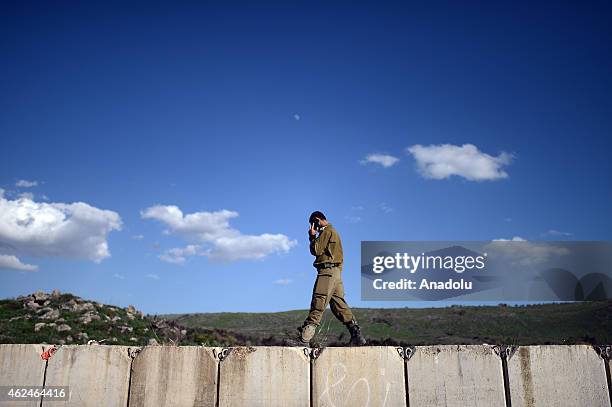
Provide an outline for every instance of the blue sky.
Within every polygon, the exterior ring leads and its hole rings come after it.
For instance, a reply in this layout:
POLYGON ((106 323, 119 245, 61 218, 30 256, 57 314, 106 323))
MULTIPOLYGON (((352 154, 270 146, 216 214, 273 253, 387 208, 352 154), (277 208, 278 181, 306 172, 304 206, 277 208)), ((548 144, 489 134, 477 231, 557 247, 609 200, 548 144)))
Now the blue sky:
POLYGON ((91 299, 124 306, 130 303, 147 313, 230 311, 276 311, 308 307, 315 274, 307 245, 308 214, 321 209, 342 235, 345 254, 344 281, 351 306, 419 306, 413 303, 360 302, 359 253, 361 240, 484 240, 496 238, 610 240, 612 228, 612 104, 611 5, 603 2, 538 5, 528 3, 330 3, 200 4, 40 3, 8 2, 0 10, 0 186, 2 190, 0 223, 0 298, 56 288, 91 299))

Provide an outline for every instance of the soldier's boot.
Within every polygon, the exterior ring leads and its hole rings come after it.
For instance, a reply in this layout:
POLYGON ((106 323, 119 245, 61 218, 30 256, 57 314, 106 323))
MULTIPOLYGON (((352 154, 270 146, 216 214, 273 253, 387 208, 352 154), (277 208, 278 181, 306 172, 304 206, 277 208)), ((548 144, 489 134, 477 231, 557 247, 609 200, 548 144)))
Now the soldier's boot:
POLYGON ((300 335, 299 336, 299 340, 304 344, 309 344, 315 335, 317 326, 313 324, 310 324, 305 322, 302 326, 297 328, 298 331, 300 335))
POLYGON ((345 324, 350 333, 351 337, 349 343, 350 346, 362 346, 366 344, 366 340, 362 336, 360 328, 356 321, 353 318, 353 320, 345 324))

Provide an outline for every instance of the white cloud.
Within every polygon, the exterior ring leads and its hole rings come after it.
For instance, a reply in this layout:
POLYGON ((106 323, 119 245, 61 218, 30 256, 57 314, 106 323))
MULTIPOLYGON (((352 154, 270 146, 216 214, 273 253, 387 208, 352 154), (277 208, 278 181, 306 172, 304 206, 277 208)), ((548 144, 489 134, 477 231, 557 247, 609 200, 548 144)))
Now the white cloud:
POLYGON ((125 278, 125 276, 117 273, 114 273, 113 276, 114 277, 118 279, 124 280, 125 278))
POLYGON ((117 213, 112 211, 99 209, 82 202, 77 202, 69 204, 61 203, 40 203, 26 197, 13 200, 7 199, 0 193, 0 241, 3 247, 9 248, 8 252, 13 252, 18 255, 22 254, 40 257, 53 256, 88 259, 99 262, 110 256, 107 239, 107 235, 114 230, 120 230, 122 224, 121 219, 117 213))
POLYGON ((573 234, 574 233, 560 231, 552 229, 551 229, 542 234, 544 236, 566 237, 572 236, 573 234))
POLYGON ((280 279, 273 281, 273 284, 278 285, 286 285, 291 284, 293 280, 289 279, 280 279))
POLYGON ((237 230, 230 228, 229 223, 229 219, 239 216, 237 212, 226 210, 222 210, 214 212, 198 212, 184 215, 182 211, 176 206, 172 205, 165 206, 161 205, 157 205, 141 211, 141 217, 145 219, 153 219, 159 221, 169 228, 166 232, 167 234, 175 233, 180 235, 191 241, 213 241, 221 237, 236 236, 240 234, 237 230))
POLYGON ((11 270, 32 271, 36 271, 38 268, 38 266, 29 264, 25 264, 20 261, 16 256, 12 255, 8 255, 0 254, 0 270, 11 270))
POLYGON ((182 264, 186 261, 186 257, 196 255, 202 248, 198 245, 189 245, 184 248, 173 248, 168 250, 163 254, 158 256, 161 260, 169 263, 176 264, 182 264))
POLYGON ((356 206, 351 206, 350 210, 354 213, 345 216, 345 219, 350 223, 356 224, 357 223, 361 222, 363 218, 359 214, 363 212, 364 208, 362 205, 354 205, 356 206), (358 213, 356 215, 355 212, 356 212, 358 213))
POLYGON ((277 252, 288 252, 298 242, 291 240, 286 236, 281 234, 271 234, 265 233, 260 235, 243 235, 228 237, 223 237, 216 240, 213 247, 205 251, 204 254, 213 259, 222 260, 257 260, 262 259, 271 254, 277 252))
POLYGON ((33 181, 25 180, 21 179, 23 180, 18 180, 15 185, 17 186, 15 187, 26 188, 35 187, 38 185, 38 181, 33 181))
POLYGON ((495 239, 490 243, 485 246, 489 252, 493 252, 512 263, 524 266, 531 266, 543 263, 555 256, 560 256, 569 254, 570 252, 567 248, 559 247, 544 243, 529 242, 521 237, 516 236, 511 239, 495 239))
POLYGON ((388 205, 384 202, 382 203, 380 203, 378 207, 379 207, 379 209, 385 213, 389 213, 393 212, 393 208, 388 205))
POLYGON ((508 177, 508 174, 501 168, 511 163, 513 156, 503 151, 496 157, 480 152, 477 147, 471 144, 466 144, 459 146, 447 144, 423 146, 418 144, 407 148, 408 152, 413 155, 417 163, 418 170, 424 178, 435 179, 444 179, 454 175, 463 177, 471 181, 494 180, 508 177))
POLYGON ((18 198, 20 198, 32 200, 34 199, 34 194, 30 192, 23 192, 18 195, 18 198))
POLYGON ((160 279, 159 275, 155 274, 147 274, 146 277, 151 279, 158 280, 160 279))
POLYGON ((214 212, 197 212, 190 214, 185 214, 176 206, 157 205, 141 211, 141 216, 145 219, 155 219, 169 228, 164 233, 181 235, 187 242, 195 243, 182 248, 172 248, 159 256, 160 260, 176 264, 183 264, 189 256, 199 255, 222 261, 249 260, 255 260, 262 259, 271 254, 276 253, 287 252, 298 243, 281 234, 246 235, 229 226, 229 219, 239 216, 237 212, 226 210, 222 210, 214 212))
POLYGON ((296 121, 299 121, 301 118, 299 114, 294 114, 293 117, 296 121))
POLYGON ((133 234, 132 239, 137 240, 142 240, 144 239, 144 235, 140 234, 136 235, 134 235, 133 234))
POLYGON ((491 240, 495 242, 502 241, 500 242, 511 241, 521 241, 526 242, 527 240, 523 238, 518 236, 515 236, 510 239, 501 238, 497 239, 496 239, 491 240))
POLYGON ((367 155, 365 159, 361 160, 360 163, 363 164, 373 163, 378 164, 385 168, 389 168, 399 162, 399 158, 386 154, 380 154, 374 153, 376 154, 371 154, 367 155))
POLYGON ((353 224, 361 222, 362 218, 359 216, 346 215, 345 218, 349 223, 353 223, 353 224))

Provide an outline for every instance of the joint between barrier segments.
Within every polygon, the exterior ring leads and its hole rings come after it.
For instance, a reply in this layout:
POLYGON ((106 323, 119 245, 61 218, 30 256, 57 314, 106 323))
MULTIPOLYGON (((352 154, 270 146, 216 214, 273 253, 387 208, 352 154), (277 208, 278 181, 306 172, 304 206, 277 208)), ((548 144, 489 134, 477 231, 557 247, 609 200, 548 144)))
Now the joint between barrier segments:
POLYGON ((610 362, 612 358, 612 345, 593 345, 593 347, 597 353, 603 361, 607 384, 609 401, 610 401, 610 406, 612 407, 612 375, 610 369, 610 362))
POLYGON ((498 344, 500 345, 488 345, 501 360, 501 366, 503 382, 504 390, 504 398, 506 407, 512 407, 511 393, 510 388, 510 381, 508 367, 508 361, 514 354, 518 348, 518 346, 512 345, 498 344))

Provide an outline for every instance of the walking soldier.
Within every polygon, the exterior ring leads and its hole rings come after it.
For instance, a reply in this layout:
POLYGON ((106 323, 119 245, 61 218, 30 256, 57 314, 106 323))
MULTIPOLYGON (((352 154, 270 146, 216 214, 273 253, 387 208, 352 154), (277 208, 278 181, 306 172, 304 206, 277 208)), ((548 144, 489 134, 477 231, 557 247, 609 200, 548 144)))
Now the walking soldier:
POLYGON ((314 285, 309 315, 302 326, 298 328, 300 339, 303 343, 309 343, 315 335, 316 329, 320 324, 323 313, 329 303, 333 315, 343 323, 349 331, 351 336, 349 344, 353 346, 359 346, 367 343, 360 333, 360 328, 344 298, 344 289, 341 275, 343 263, 343 253, 342 244, 338 233, 322 212, 316 211, 311 214, 309 219, 310 227, 309 231, 310 251, 315 258, 313 265, 317 270, 317 277, 314 285))

